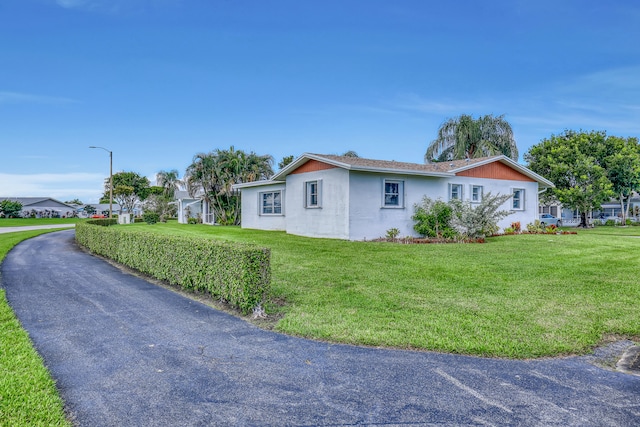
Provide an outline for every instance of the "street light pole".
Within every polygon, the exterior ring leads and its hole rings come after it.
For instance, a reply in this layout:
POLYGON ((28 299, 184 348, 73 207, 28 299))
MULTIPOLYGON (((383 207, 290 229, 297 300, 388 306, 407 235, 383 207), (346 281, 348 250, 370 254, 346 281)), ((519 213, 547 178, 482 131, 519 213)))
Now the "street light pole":
POLYGON ((112 161, 112 151, 107 149, 103 147, 95 146, 90 146, 88 147, 94 149, 96 148, 104 150, 108 152, 110 157, 110 175, 109 180, 110 178, 109 184, 110 202, 109 215, 109 219, 113 218, 112 217, 113 209, 112 210, 113 202, 113 182, 112 161))

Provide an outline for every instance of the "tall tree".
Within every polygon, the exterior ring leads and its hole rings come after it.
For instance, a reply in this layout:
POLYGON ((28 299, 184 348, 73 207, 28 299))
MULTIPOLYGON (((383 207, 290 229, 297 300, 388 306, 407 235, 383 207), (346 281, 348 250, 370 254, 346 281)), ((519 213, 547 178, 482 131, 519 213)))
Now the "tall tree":
POLYGON ((200 192, 212 208, 218 223, 223 224, 239 224, 240 218, 240 198, 238 193, 233 190, 233 185, 245 182, 251 182, 263 179, 268 179, 273 173, 273 158, 268 155, 258 155, 253 152, 248 154, 231 146, 229 150, 223 150, 217 149, 209 153, 199 153, 195 155, 192 164, 187 168, 186 180, 190 194, 194 196, 200 192))
MULTIPOLYGON (((150 189, 150 183, 148 179, 134 172, 120 172, 113 175, 113 197, 121 208, 132 214, 135 206, 139 202, 144 201, 148 196, 150 189)), ((100 203, 109 203, 109 177, 105 181, 105 192, 100 203)))
POLYGON ((611 147, 609 155, 603 159, 603 162, 613 189, 621 205, 621 220, 624 225, 629 214, 630 199, 634 191, 640 191, 640 146, 637 138, 622 138, 609 136, 606 141, 607 146, 611 147))
POLYGON ((475 119, 471 116, 464 114, 458 117, 449 119, 440 126, 437 137, 428 146, 424 159, 426 163, 453 160, 461 160, 467 158, 476 158, 502 154, 514 160, 518 160, 518 151, 511 126, 504 118, 504 115, 497 116, 487 115, 475 119))
POLYGON ((293 155, 289 155, 282 158, 282 159, 278 164, 278 168, 281 169, 282 169, 292 162, 293 162, 294 158, 294 156, 293 155))
POLYGON ((162 170, 156 174, 156 184, 163 189, 162 193, 169 199, 173 199, 176 191, 180 190, 182 182, 179 178, 179 174, 177 170, 173 169, 168 171, 162 170))
POLYGON ((560 135, 553 135, 530 148, 524 157, 530 169, 553 182, 557 188, 550 189, 541 196, 541 200, 557 200, 570 209, 578 210, 582 216, 580 226, 587 227, 586 214, 592 210, 600 208, 602 204, 613 196, 612 185, 603 166, 605 156, 608 151, 605 132, 576 132, 568 130, 560 135))

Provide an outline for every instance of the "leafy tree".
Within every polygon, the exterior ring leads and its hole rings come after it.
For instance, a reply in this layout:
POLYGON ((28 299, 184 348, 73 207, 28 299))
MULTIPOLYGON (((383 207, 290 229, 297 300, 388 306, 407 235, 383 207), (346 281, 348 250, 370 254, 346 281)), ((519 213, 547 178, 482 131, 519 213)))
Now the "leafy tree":
POLYGON ((6 200, 2 200, 0 203, 0 216, 8 218, 19 218, 23 207, 22 203, 16 201, 6 200))
POLYGON ((604 163, 608 177, 612 185, 612 189, 621 204, 622 220, 622 224, 626 223, 626 219, 629 215, 630 200, 634 191, 640 191, 640 148, 637 138, 631 138, 625 139, 611 136, 607 138, 606 144, 614 148, 608 156, 604 158, 604 163))
POLYGON ((238 192, 233 190, 233 185, 245 182, 251 182, 263 179, 268 179, 273 173, 272 167, 273 159, 270 155, 258 155, 253 152, 248 154, 231 146, 229 150, 223 150, 217 149, 209 153, 200 153, 195 155, 191 165, 187 168, 185 181, 192 197, 202 192, 203 197, 212 207, 217 223, 226 225, 239 224, 240 218, 240 198, 238 192))
MULTIPOLYGON (((133 213, 134 207, 137 203, 145 200, 149 194, 150 190, 150 183, 148 179, 134 172, 120 172, 113 175, 113 197, 120 206, 129 213, 133 213)), ((109 177, 105 181, 105 192, 100 203, 109 203, 109 177)))
POLYGON ((566 207, 579 210, 581 214, 581 221, 580 226, 587 227, 586 214, 593 209, 597 209, 614 195, 612 184, 604 167, 604 158, 610 151, 606 141, 606 134, 602 132, 576 132, 567 130, 562 134, 552 136, 531 147, 524 157, 530 169, 553 182, 557 188, 551 189, 541 195, 542 200, 558 200, 566 207))
POLYGON ((83 209, 86 214, 90 216, 96 213, 96 209, 94 206, 90 205, 86 205, 82 207, 84 208, 83 209))
POLYGON ((66 204, 74 205, 78 205, 80 206, 84 204, 77 198, 72 200, 63 202, 66 204))
POLYGON ((281 169, 282 169, 292 162, 293 162, 294 158, 294 156, 293 155, 289 155, 282 158, 282 159, 278 164, 278 168, 281 169))
POLYGON ((480 203, 474 206, 468 201, 453 200, 449 203, 453 206, 452 213, 452 217, 450 223, 455 230, 465 238, 474 239, 484 238, 495 233, 499 230, 498 223, 500 220, 513 213, 508 210, 500 210, 499 207, 513 196, 509 194, 505 195, 498 194, 493 195, 489 192, 484 194, 480 203))
POLYGON ((458 160, 504 154, 514 160, 518 160, 518 151, 511 126, 504 118, 504 114, 500 116, 486 115, 475 119, 471 116, 464 114, 458 117, 449 119, 440 126, 437 138, 429 144, 424 159, 426 163, 443 161, 458 160))

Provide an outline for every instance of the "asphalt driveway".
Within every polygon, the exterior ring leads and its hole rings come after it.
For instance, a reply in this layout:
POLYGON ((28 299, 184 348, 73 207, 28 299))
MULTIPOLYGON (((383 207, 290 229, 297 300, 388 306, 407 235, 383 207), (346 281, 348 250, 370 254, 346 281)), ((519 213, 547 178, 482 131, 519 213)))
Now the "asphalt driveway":
MULTIPOLYGON (((80 426, 376 426, 411 425, 628 426, 640 424, 640 377, 595 367, 589 356, 529 361, 516 361, 338 345, 290 337, 260 329, 246 322, 124 272, 102 260, 80 251, 75 245, 73 229, 42 235, 19 244, 10 252, 1 267, 2 283, 10 303, 50 370, 73 419, 80 426)), ((623 342, 606 350, 617 354, 631 344, 623 342)))

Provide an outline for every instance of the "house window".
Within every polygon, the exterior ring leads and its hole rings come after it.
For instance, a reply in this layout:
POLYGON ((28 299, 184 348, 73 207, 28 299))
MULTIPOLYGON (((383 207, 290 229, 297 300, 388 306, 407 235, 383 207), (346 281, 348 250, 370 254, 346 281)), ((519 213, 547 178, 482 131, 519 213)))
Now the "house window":
POLYGON ((460 184, 450 184, 450 190, 449 199, 452 200, 462 200, 462 190, 463 186, 460 184))
POLYGON ((260 215, 282 215, 282 191, 275 191, 273 192, 268 192, 260 193, 260 198, 261 202, 260 206, 260 215))
POLYGON ((404 189, 404 181, 398 180, 384 180, 383 207, 403 207, 404 199, 403 201, 404 189))
POLYGON ((483 186, 473 185, 471 187, 471 202, 475 203, 479 203, 482 201, 483 193, 483 186))
POLYGON ((513 189, 512 205, 512 209, 515 210, 524 210, 524 189, 513 189))
POLYGON ((305 182, 305 208, 317 208, 321 207, 321 180, 311 181, 305 182))

